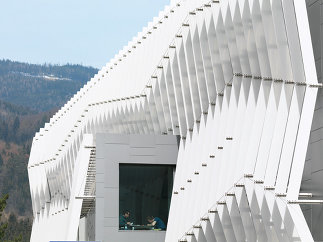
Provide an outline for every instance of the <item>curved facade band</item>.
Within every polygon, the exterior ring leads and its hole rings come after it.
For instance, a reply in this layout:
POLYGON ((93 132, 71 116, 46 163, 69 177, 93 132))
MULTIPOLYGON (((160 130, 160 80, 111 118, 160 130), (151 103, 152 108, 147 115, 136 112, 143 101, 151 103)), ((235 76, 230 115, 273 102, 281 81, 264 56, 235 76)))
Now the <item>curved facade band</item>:
POLYGON ((176 2, 167 7, 112 60, 95 75, 36 135, 33 142, 28 168, 34 216, 31 241, 43 241, 56 239, 75 240, 82 204, 74 198, 82 187, 93 151, 85 148, 95 146, 95 140, 88 135, 97 133, 179 135, 181 139, 166 237, 165 241, 285 241, 294 240, 309 241, 313 239, 298 203, 298 199, 317 92, 318 85, 308 23, 305 1, 281 0, 239 0, 207 1, 196 0, 176 2))

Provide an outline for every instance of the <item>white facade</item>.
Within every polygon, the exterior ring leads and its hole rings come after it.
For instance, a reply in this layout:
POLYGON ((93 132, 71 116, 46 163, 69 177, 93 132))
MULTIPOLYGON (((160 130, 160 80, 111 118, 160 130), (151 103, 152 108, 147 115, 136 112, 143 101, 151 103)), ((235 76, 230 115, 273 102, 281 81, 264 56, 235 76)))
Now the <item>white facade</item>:
POLYGON ((168 226, 165 242, 179 241, 314 241, 299 204, 306 201, 298 200, 317 93, 318 85, 305 0, 225 0, 219 1, 185 0, 175 1, 163 11, 86 84, 35 136, 28 166, 34 218, 31 241, 75 240, 83 201, 76 198, 84 187, 92 150, 85 148, 96 146, 90 134, 101 133, 132 134, 180 135, 181 140, 168 226))
MULTIPOLYGON (((119 192, 120 186, 119 182, 121 178, 119 172, 119 164, 171 165, 176 165, 178 150, 177 140, 175 136, 157 135, 136 135, 96 134, 96 174, 95 225, 95 236, 89 236, 84 239, 87 241, 92 241, 111 242, 115 241, 122 242, 128 242, 130 238, 132 242, 141 242, 146 241, 163 242, 165 239, 165 231, 129 230, 119 230, 119 192)), ((149 206, 147 202, 143 201, 144 206, 149 206)), ((136 213, 135 210, 130 212, 136 213)), ((131 183, 136 183, 136 180, 131 183)))

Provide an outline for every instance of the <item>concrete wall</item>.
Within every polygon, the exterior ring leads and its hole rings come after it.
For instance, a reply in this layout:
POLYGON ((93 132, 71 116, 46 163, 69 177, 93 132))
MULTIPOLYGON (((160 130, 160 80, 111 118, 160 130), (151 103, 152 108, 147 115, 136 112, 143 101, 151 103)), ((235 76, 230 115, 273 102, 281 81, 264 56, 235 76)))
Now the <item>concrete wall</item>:
POLYGON ((119 226, 119 163, 157 164, 176 164, 178 149, 176 136, 135 135, 96 134, 96 210, 95 227, 96 241, 107 242, 127 242, 125 241, 139 242, 148 241, 161 242, 165 240, 165 232, 161 231, 119 231, 118 224, 119 226))
MULTIPOLYGON (((311 133, 304 170, 302 181, 301 192, 312 192, 314 196, 313 199, 323 199, 323 94, 322 89, 319 89, 318 94, 311 131, 311 133)), ((322 83, 322 55, 323 45, 322 41, 323 27, 323 0, 306 0, 311 34, 315 60, 316 68, 318 77, 318 81, 322 83)), ((323 220, 323 205, 301 205, 302 209, 315 241, 323 241, 323 232, 322 228, 323 220)))

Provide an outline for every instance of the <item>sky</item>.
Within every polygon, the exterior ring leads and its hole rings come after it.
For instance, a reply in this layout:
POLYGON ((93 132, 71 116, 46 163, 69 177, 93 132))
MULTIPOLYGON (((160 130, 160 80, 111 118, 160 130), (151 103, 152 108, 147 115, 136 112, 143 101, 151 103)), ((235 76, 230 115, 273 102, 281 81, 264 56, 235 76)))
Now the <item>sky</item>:
POLYGON ((24 62, 39 64, 49 63, 54 64, 80 64, 100 68, 106 64, 125 45, 150 21, 163 9, 165 5, 169 4, 169 0, 57 0, 0 0, 0 59, 7 59, 24 62))

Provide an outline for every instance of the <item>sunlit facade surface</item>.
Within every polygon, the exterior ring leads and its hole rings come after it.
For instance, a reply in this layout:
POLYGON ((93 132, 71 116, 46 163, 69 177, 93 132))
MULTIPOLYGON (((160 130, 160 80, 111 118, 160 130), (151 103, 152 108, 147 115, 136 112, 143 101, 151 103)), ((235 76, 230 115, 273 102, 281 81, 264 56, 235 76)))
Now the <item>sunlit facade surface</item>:
MULTIPOLYGON (((308 152, 308 144, 314 147, 315 132, 311 128, 314 111, 317 115, 321 98, 317 100, 317 92, 321 86, 317 77, 306 4, 305 0, 217 0, 211 1, 193 0, 173 1, 134 38, 58 112, 51 119, 34 137, 28 168, 34 216, 31 241, 68 240, 77 240, 80 218, 91 215, 91 204, 95 203, 96 193, 93 171, 97 158, 95 137, 97 133, 152 135, 178 135, 180 140, 165 241, 169 242, 184 241, 318 241, 319 231, 314 232, 308 210, 323 203, 312 191, 312 186, 304 186, 303 172, 312 157, 313 165, 319 154, 308 152)), ((315 121, 316 130, 323 126, 315 121)), ((102 241, 111 241, 107 238, 102 241)))

